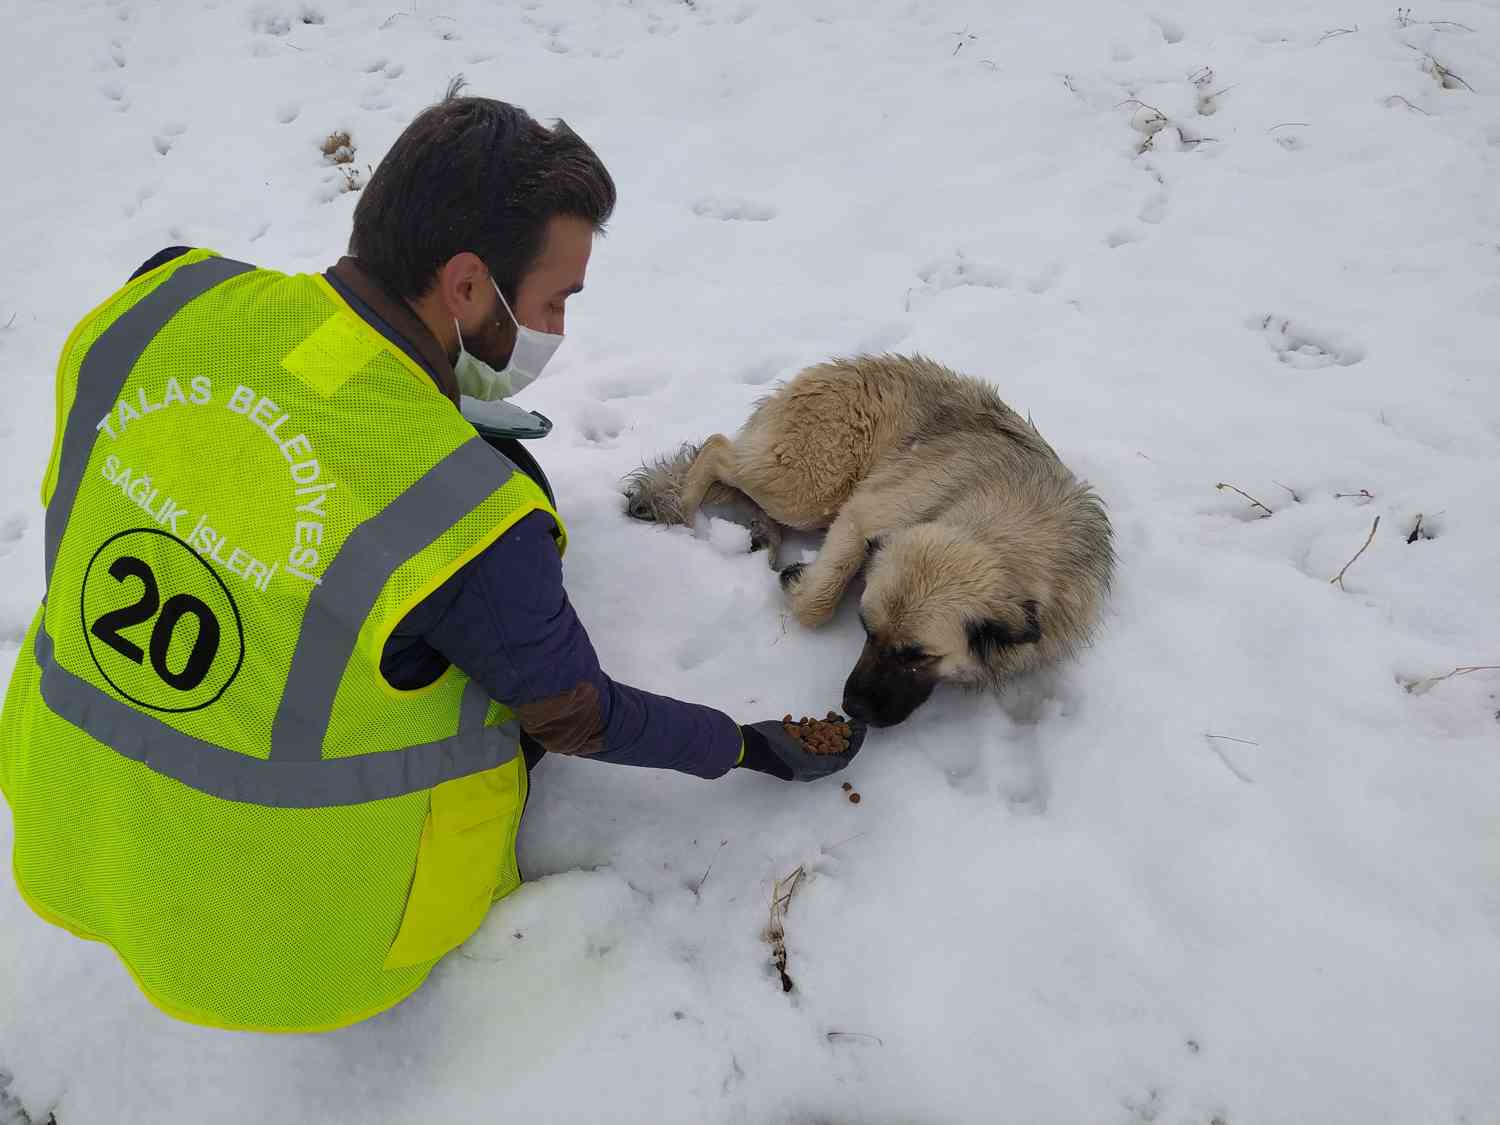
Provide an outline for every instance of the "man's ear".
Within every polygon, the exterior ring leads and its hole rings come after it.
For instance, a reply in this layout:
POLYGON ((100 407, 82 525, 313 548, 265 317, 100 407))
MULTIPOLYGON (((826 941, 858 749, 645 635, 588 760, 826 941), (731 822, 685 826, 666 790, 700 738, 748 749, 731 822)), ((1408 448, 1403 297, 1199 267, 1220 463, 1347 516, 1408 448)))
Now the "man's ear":
POLYGON ((998 618, 992 618, 969 622, 965 628, 971 653, 980 661, 987 661, 1005 647, 1039 642, 1042 637, 1038 602, 1031 600, 1020 603, 1021 614, 1024 623, 1018 628, 1014 624, 998 618))
POLYGON ((449 317, 457 320, 468 329, 474 327, 476 321, 488 315, 493 302, 489 272, 482 259, 472 252, 464 251, 455 255, 442 265, 437 274, 435 286, 438 300, 449 317))

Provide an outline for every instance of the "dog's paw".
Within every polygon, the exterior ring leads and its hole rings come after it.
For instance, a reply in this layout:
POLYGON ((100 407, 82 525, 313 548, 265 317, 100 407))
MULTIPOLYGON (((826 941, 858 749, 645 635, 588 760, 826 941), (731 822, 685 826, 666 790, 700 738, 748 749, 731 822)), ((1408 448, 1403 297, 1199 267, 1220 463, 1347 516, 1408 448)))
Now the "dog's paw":
POLYGON ((825 624, 831 619, 836 605, 825 604, 813 596, 813 591, 805 584, 805 564, 796 563, 780 571, 779 577, 791 611, 800 624, 808 628, 816 628, 825 624))
POLYGON ((641 521, 672 525, 691 524, 693 513, 685 513, 682 504, 682 485, 687 468, 691 465, 695 447, 685 447, 677 455, 649 462, 627 476, 622 490, 625 500, 624 510, 628 516, 641 521))
POLYGON ((771 569, 777 570, 777 563, 782 541, 781 527, 772 521, 762 512, 752 516, 749 526, 750 534, 750 552, 767 551, 767 562, 771 569))
POLYGON ((631 518, 646 522, 656 522, 655 512, 649 500, 635 490, 626 490, 624 494, 625 498, 625 513, 631 518))

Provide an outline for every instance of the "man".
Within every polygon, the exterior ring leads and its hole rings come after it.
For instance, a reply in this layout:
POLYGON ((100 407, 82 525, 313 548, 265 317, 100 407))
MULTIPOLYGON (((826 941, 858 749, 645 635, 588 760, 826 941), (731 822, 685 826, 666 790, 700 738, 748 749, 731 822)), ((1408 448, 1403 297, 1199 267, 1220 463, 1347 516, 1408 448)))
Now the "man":
POLYGON ((550 131, 505 103, 458 96, 457 88, 408 127, 371 179, 356 210, 349 254, 325 274, 287 276, 182 247, 161 252, 74 330, 60 357, 57 437, 43 488, 47 592, 16 665, 0 722, 0 783, 13 811, 17 887, 43 918, 113 947, 150 998, 171 1015, 214 1026, 278 1031, 338 1028, 397 1004, 520 883, 513 846, 528 787, 526 760, 547 751, 718 777, 736 766, 803 781, 841 769, 861 745, 857 728, 844 755, 814 756, 771 721, 742 728, 720 712, 620 685, 605 675, 561 585, 564 526, 541 489, 480 439, 456 408, 461 385, 491 397, 533 380, 562 337, 568 297, 582 289, 593 237, 612 212, 616 189, 594 152, 561 122, 550 131))

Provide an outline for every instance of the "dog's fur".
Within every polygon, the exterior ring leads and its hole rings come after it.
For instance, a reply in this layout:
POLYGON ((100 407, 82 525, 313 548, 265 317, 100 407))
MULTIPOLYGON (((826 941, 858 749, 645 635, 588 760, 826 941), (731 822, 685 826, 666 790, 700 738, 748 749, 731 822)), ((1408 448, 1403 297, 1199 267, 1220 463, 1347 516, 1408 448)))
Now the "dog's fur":
POLYGON ((1099 617, 1114 565, 1110 526, 1098 496, 1072 475, 1032 425, 1006 406, 990 386, 921 357, 885 355, 839 360, 807 368, 760 403, 733 441, 720 434, 636 471, 626 485, 628 515, 668 524, 691 524, 701 504, 747 499, 754 508, 751 548, 767 547, 773 568, 783 526, 801 530, 828 529, 823 548, 814 563, 789 567, 780 573, 794 614, 807 627, 830 619, 848 584, 864 568, 866 583, 860 613, 869 639, 845 687, 844 710, 877 726, 901 722, 942 682, 1000 687, 1012 676, 1063 658, 1088 639, 1099 617))

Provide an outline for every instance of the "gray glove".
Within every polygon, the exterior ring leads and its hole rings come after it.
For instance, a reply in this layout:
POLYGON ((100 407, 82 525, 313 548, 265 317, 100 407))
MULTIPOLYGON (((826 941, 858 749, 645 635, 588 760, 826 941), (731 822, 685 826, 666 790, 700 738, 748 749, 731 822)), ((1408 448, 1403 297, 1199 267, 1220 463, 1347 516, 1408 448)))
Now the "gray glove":
POLYGON ((740 727, 745 751, 739 767, 758 771, 786 780, 809 781, 835 773, 846 767, 860 750, 867 731, 866 725, 850 719, 849 750, 839 753, 816 753, 805 748, 800 741, 787 734, 781 720, 771 720, 740 727))

